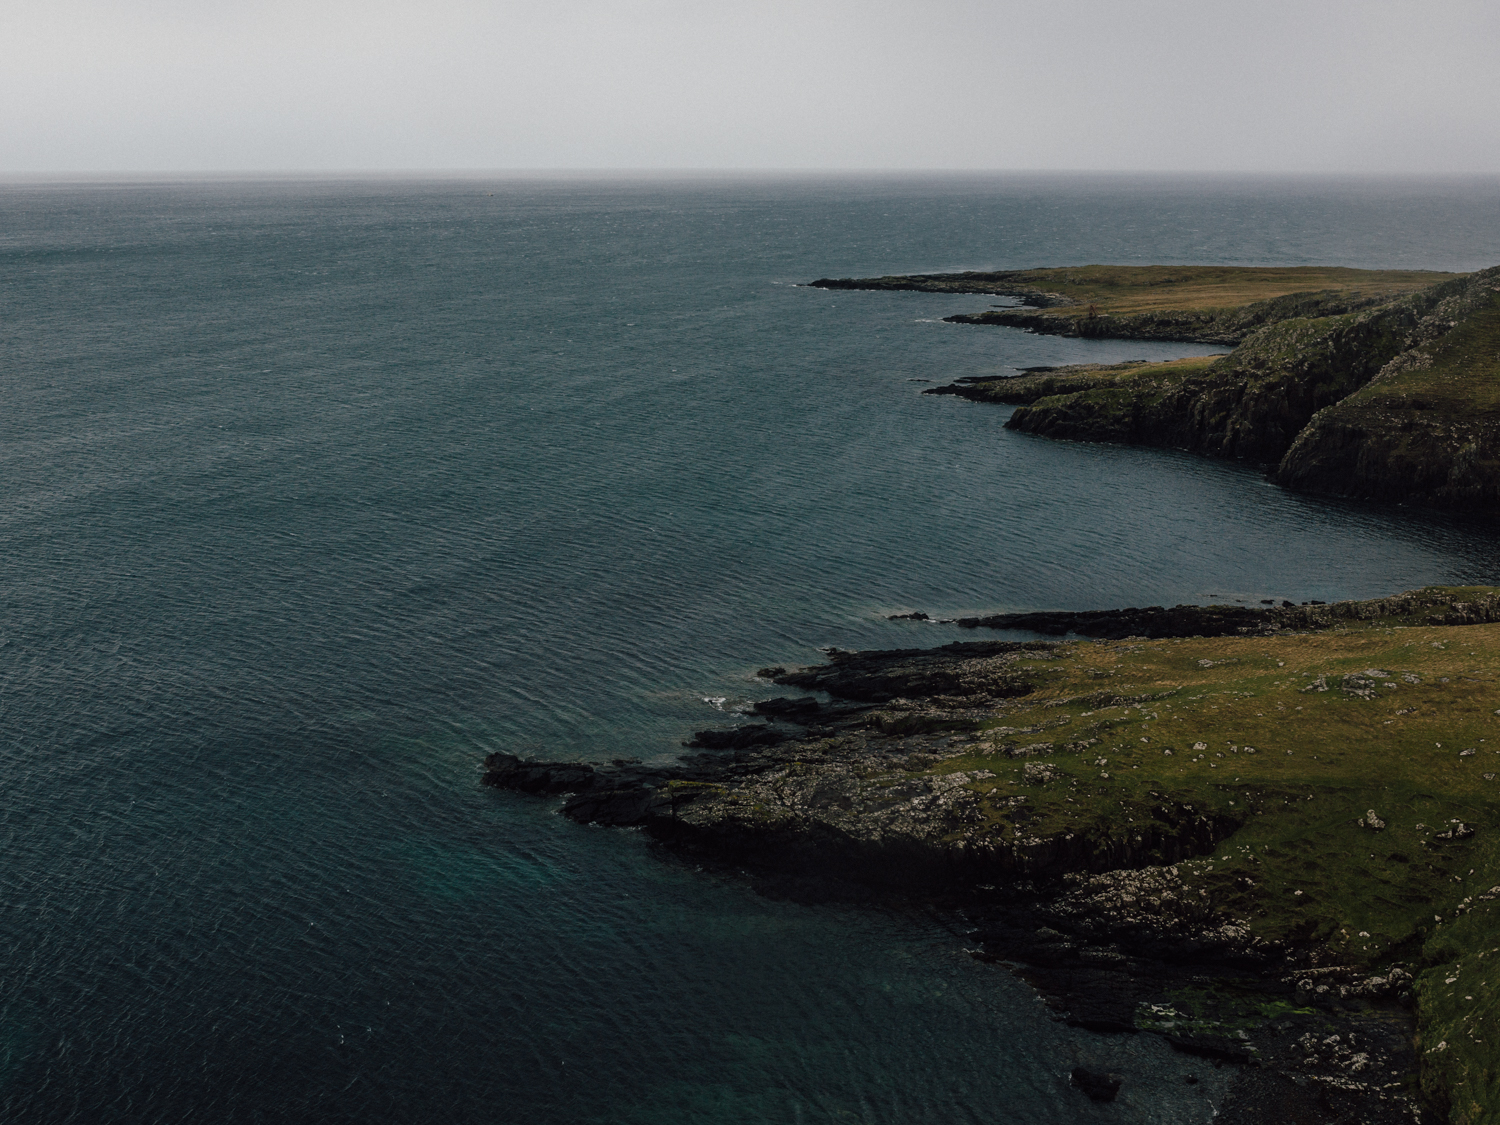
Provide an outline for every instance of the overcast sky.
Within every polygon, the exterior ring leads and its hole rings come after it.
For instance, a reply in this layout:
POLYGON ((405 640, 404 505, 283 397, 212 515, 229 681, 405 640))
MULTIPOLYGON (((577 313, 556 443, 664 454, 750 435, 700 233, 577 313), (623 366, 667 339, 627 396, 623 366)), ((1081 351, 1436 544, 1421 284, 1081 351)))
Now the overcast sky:
POLYGON ((1500 173, 1500 3, 1495 0, 1241 0, 864 0, 357 0, 2 0, 0 21, 0 172, 460 169, 1032 169, 1500 173))

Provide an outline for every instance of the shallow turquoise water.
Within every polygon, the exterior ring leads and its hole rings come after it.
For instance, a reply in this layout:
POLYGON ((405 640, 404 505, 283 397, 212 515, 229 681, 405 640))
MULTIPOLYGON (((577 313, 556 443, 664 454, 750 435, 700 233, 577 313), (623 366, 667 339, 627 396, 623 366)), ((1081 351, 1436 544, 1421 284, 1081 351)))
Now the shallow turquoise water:
POLYGON ((772 902, 656 855, 638 835, 579 829, 541 803, 479 789, 476 765, 491 748, 561 756, 671 756, 681 738, 758 693, 755 667, 816 660, 817 647, 941 643, 953 634, 881 616, 905 608, 936 612, 1371 595, 1431 582, 1496 580, 1496 536, 1489 522, 1286 495, 1250 469, 1155 451, 1051 443, 1003 431, 1004 411, 917 393, 931 381, 1045 363, 1173 356, 1211 348, 1053 339, 940 322, 992 298, 807 290, 814 276, 1115 261, 1323 262, 1464 269, 1500 262, 1495 184, 959 179, 938 180, 296 182, 0 186, 0 474, 7 502, 0 511, 0 833, 7 859, 0 927, 0 1106, 26 1121, 1020 1122, 1205 1120, 1221 1074, 1147 1040, 1094 1037, 1051 1022, 1026 987, 964 955, 961 940, 930 920, 772 902), (1077 1062, 1128 1074, 1120 1103, 1095 1108, 1065 1086, 1077 1062))

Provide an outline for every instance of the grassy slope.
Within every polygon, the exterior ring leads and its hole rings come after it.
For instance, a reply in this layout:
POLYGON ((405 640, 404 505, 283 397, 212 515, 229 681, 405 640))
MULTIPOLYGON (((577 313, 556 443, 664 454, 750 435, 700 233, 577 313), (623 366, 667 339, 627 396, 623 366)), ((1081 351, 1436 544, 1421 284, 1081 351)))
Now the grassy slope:
POLYGON ((1289 485, 1329 490, 1329 482, 1342 482, 1344 492, 1374 497, 1420 495, 1445 503, 1494 505, 1500 498, 1500 292, 1489 289, 1446 336, 1403 357, 1361 389, 1313 419, 1279 468, 1276 479, 1289 485))
POLYGON ((1057 315, 1077 315, 1077 306, 1095 305, 1101 315, 1128 315, 1169 311, 1224 310, 1293 293, 1333 290, 1365 297, 1402 294, 1453 278, 1455 274, 1426 271, 1366 270, 1326 267, 1111 266, 1093 266, 1016 271, 1008 275, 1016 284, 1065 297, 1074 307, 1057 309, 1057 315))
POLYGON ((970 397, 1025 399, 1027 404, 1010 419, 1008 427, 1051 437, 1167 446, 1272 465, 1279 461, 1317 410, 1333 405, 1361 387, 1404 348, 1418 317, 1404 301, 1392 305, 1334 316, 1288 319, 1256 329, 1231 353, 1221 357, 1022 377, 1010 388, 994 380, 963 391, 970 397))
POLYGON ((1057 660, 1035 662, 1042 689, 1006 707, 994 727, 1045 721, 1052 744, 1099 740, 1081 753, 1060 750, 1045 757, 1062 775, 1047 786, 1027 785, 1022 761, 1005 757, 980 740, 973 755, 943 762, 942 771, 984 769, 996 776, 973 786, 986 794, 992 830, 1007 839, 1071 832, 1107 837, 1137 831, 1165 803, 1244 819, 1212 857, 1177 866, 1217 907, 1268 941, 1319 944, 1343 963, 1378 968, 1394 960, 1417 963, 1423 1087, 1439 1101, 1451 1102, 1455 1122, 1500 1121, 1500 1069, 1492 1065, 1500 1037, 1500 940, 1491 893, 1500 879, 1500 625, 1438 627, 1376 622, 1365 628, 1310 635, 1063 644, 1057 660), (1090 707, 1101 690, 1141 702, 1090 707), (1458 821, 1477 830, 1469 838, 1439 838, 1458 821), (1356 674, 1369 699, 1343 689, 1345 675, 1356 674), (1359 823, 1372 808, 1387 825, 1378 830, 1359 823))
POLYGON ((1153 317, 1159 315, 1220 314, 1295 294, 1318 296, 1348 303, 1393 298, 1461 275, 1431 271, 1363 270, 1334 267, 1131 266, 1091 265, 1027 270, 936 275, 896 275, 863 279, 822 279, 812 284, 823 287, 993 293, 1020 297, 1042 308, 1041 315, 1067 321, 1089 316, 1089 305, 1102 317, 1153 317))
POLYGON ((1488 300, 1437 342, 1423 350, 1429 361, 1424 365, 1406 367, 1371 385, 1353 397, 1355 402, 1379 408, 1446 411, 1500 418, 1500 292, 1492 291, 1488 300))
POLYGON ((975 400, 1006 404, 1030 404, 1045 398, 1092 391, 1131 390, 1166 381, 1175 383, 1186 377, 1201 373, 1213 364, 1217 357, 1203 356, 1153 363, 1130 362, 1112 365, 1080 365, 1056 368, 1042 372, 970 382, 964 386, 964 396, 975 400))

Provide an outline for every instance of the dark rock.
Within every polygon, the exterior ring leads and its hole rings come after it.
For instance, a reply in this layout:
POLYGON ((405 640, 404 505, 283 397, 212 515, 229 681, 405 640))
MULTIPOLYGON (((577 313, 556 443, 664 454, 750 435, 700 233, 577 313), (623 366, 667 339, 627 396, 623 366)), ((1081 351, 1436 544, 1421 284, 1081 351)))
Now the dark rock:
POLYGON ((574 792, 589 787, 597 777, 594 767, 581 763, 553 763, 523 760, 513 755, 497 752, 487 756, 484 762, 485 772, 480 780, 486 785, 538 795, 553 795, 574 792))
POLYGON ((1117 639, 1134 636, 1149 638, 1201 636, 1231 636, 1259 630, 1268 620, 1267 611, 1240 606, 1201 606, 1179 605, 1169 609, 1160 606, 1102 611, 1047 611, 1005 614, 954 619, 951 623, 963 628, 985 628, 1027 631, 1056 636, 1072 633, 1082 636, 1117 639))
POLYGON ((929 616, 923 612, 911 612, 911 613, 888 615, 886 620, 905 620, 926 621, 930 620, 929 616))
POLYGON ((563 814, 582 823, 595 823, 608 826, 623 827, 638 825, 645 821, 653 811, 671 803, 667 795, 641 787, 588 792, 575 796, 565 803, 562 810, 563 814))
POLYGON ((1029 677, 1007 665, 1025 654, 1034 657, 1047 646, 1045 642, 998 642, 953 643, 936 649, 906 649, 851 653, 829 649, 829 663, 776 677, 776 682, 864 703, 883 703, 902 697, 938 696, 994 699, 1025 695, 1033 689, 1029 677))
POLYGON ((792 698, 779 697, 755 703, 753 708, 756 713, 773 718, 778 718, 800 723, 817 716, 822 709, 820 701, 812 697, 792 698))
POLYGON ((1075 1067, 1071 1072, 1071 1083, 1083 1092, 1092 1100, 1098 1102, 1110 1102, 1114 1101, 1122 1084, 1122 1079, 1116 1075, 1096 1073, 1083 1067, 1075 1067))
POLYGON ((965 627, 1036 632, 1056 637, 1068 634, 1106 639, 1200 637, 1268 634, 1283 631, 1318 631, 1353 622, 1385 618, 1414 619, 1426 613, 1422 624, 1485 624, 1500 621, 1500 598, 1483 594, 1467 602, 1442 592, 1413 591, 1388 598, 1327 604, 1316 600, 1296 606, 1284 600, 1280 607, 1263 608, 1231 605, 1151 607, 1095 611, 1039 611, 953 619, 940 622, 965 627))
POLYGON ((958 293, 981 293, 1016 297, 1025 305, 1033 307, 1065 306, 1073 303, 1069 298, 1047 292, 1019 278, 1015 271, 997 272, 968 271, 960 274, 936 275, 905 275, 876 278, 821 278, 809 283, 809 287, 836 290, 901 290, 958 293))
POLYGON ((722 750, 739 750, 760 746, 770 746, 784 741, 788 736, 765 725, 754 725, 727 730, 708 730, 697 732, 685 745, 692 748, 722 750))
POLYGON ((1027 405, 1057 395, 1068 395, 1113 386, 1121 375, 1130 373, 1145 361, 1127 361, 1119 364, 1082 364, 1059 367, 1025 368, 1021 374, 963 378, 949 384, 926 389, 924 395, 949 395, 976 402, 1006 405, 1027 405))

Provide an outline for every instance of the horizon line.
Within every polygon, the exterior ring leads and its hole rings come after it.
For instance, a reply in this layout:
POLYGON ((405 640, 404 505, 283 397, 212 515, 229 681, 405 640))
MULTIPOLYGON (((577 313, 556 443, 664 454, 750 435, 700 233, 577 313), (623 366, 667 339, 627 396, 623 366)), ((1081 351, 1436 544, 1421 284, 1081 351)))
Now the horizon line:
POLYGON ((0 170, 0 183, 130 182, 279 180, 438 179, 512 178, 517 179, 664 179, 793 178, 1006 177, 1077 177, 1247 179, 1430 181, 1500 180, 1500 171, 1461 172, 1154 169, 1071 168, 980 168, 934 167, 930 168, 684 167, 555 167, 412 167, 325 169, 292 168, 184 169, 0 170))

